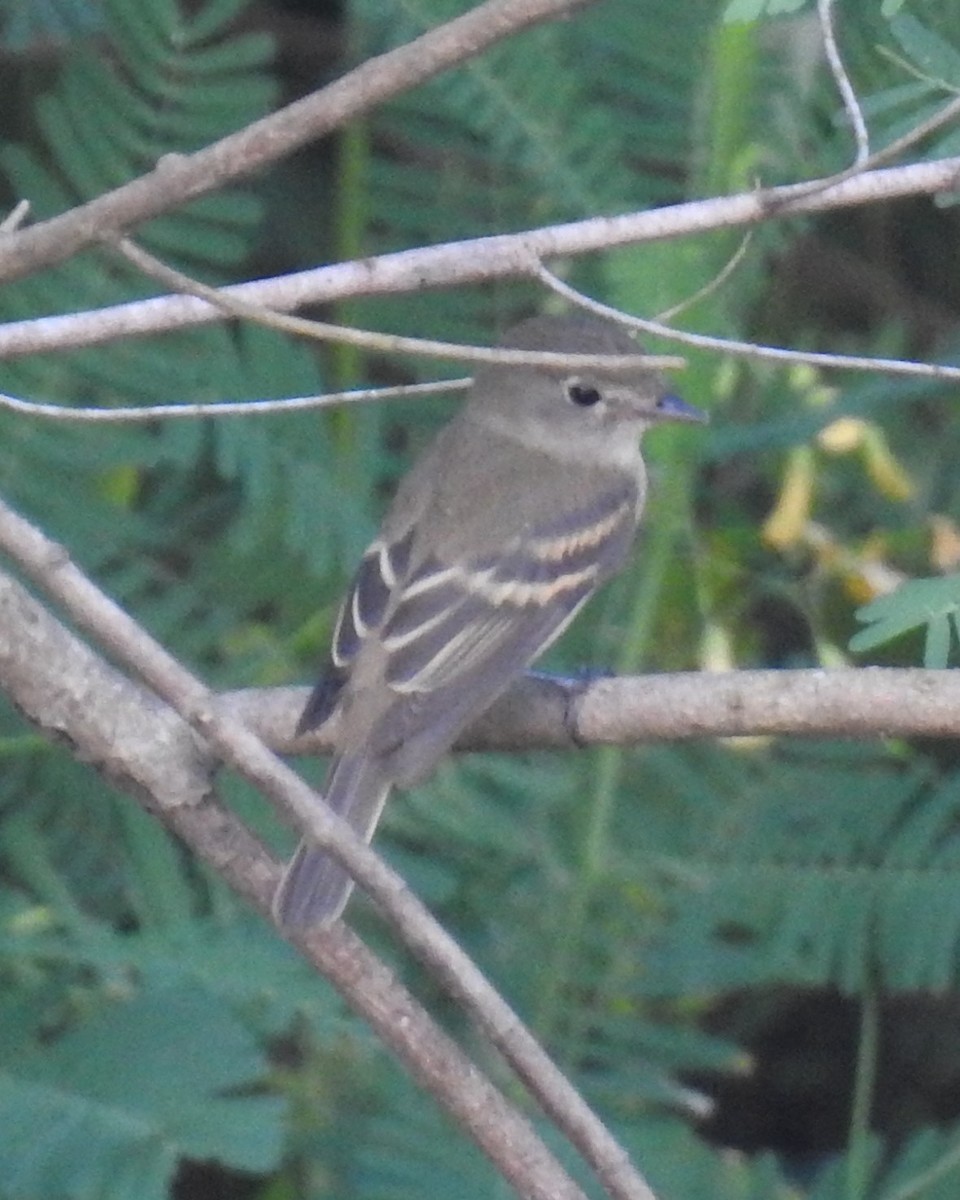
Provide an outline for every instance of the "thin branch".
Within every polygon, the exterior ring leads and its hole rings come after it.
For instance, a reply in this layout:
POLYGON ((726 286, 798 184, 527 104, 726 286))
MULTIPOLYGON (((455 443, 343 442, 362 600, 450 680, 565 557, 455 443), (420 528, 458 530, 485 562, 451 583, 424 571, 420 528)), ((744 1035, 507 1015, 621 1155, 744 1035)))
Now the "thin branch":
POLYGON ((8 281, 69 258, 110 231, 123 231, 262 168, 395 96, 414 87, 532 25, 570 15, 585 0, 488 0, 460 16, 428 31, 414 41, 369 60, 327 86, 191 155, 164 155, 153 171, 66 213, 0 240, 0 280, 8 281))
POLYGON ((11 234, 22 226, 30 210, 30 205, 29 201, 25 199, 21 199, 0 223, 0 234, 11 234))
POLYGON ((603 317, 615 318, 630 328, 682 344, 747 358, 810 365, 827 368, 866 371, 883 374, 942 380, 960 380, 960 367, 906 360, 852 356, 818 352, 804 352, 681 331, 655 321, 627 315, 577 291, 540 263, 536 271, 538 278, 551 290, 579 307, 603 317))
MULTIPOLYGON (((211 777, 216 763, 184 721, 152 694, 117 672, 44 609, 17 581, 0 571, 0 678, 17 707, 59 741, 66 740, 85 761, 158 814, 190 848, 269 919, 272 896, 280 876, 280 866, 212 790, 211 777)), ((331 981, 349 1006, 372 1027, 399 1059, 490 1158, 522 1196, 543 1200, 585 1200, 530 1126, 362 942, 341 923, 322 935, 297 944, 306 957, 331 981)))
POLYGON ((570 354, 482 347, 381 333, 296 317, 241 300, 171 267, 127 238, 108 240, 123 256, 149 276, 181 292, 201 298, 231 316, 249 320, 269 328, 322 341, 334 341, 376 351, 467 362, 532 365, 575 369, 599 368, 609 371, 635 371, 639 366, 666 369, 682 368, 686 361, 675 356, 570 354))
MULTIPOLYGON (((203 738, 223 762, 252 784, 320 846, 329 851, 373 898, 406 944, 481 1027, 548 1114, 598 1174, 610 1196, 620 1200, 653 1200, 653 1194, 622 1148, 475 965, 388 866, 336 815, 299 776, 267 749, 251 730, 218 708, 216 697, 148 634, 126 612, 101 592, 71 561, 64 550, 10 508, 0 502, 0 549, 117 662, 135 673, 203 738)), ((294 940, 307 948, 323 945, 324 931, 316 931, 294 940)))
POLYGON ((78 423, 132 423, 162 419, 203 418, 258 415, 308 410, 355 403, 377 402, 466 390, 474 380, 467 378, 378 388, 356 389, 316 396, 290 397, 280 399, 149 405, 140 407, 92 408, 30 401, 0 393, 0 407, 28 416, 78 423))
POLYGON ((746 254, 753 237, 753 230, 747 230, 735 251, 715 276, 690 296, 658 314, 655 320, 660 323, 664 323, 687 311, 697 303, 718 291, 734 272, 743 260, 746 254))
POLYGON ((922 69, 917 63, 898 53, 888 46, 879 44, 876 48, 878 54, 916 80, 925 84, 929 90, 937 89, 956 96, 958 92, 957 85, 941 75, 934 75, 922 69))
MULTIPOLYGON (((960 174, 960 157, 858 174, 811 192, 811 184, 794 185, 675 205, 648 211, 585 220, 526 231, 429 246, 351 262, 326 265, 311 270, 221 289, 225 295, 279 311, 289 311, 306 305, 361 296, 394 294, 429 288, 481 283, 509 277, 530 278, 541 259, 580 255, 622 245, 672 239, 699 232, 745 226, 781 217, 850 207, 909 195, 938 194, 956 190, 960 174)), ((41 351, 104 343, 132 336, 224 320, 221 309, 193 296, 179 295, 155 298, 91 311, 8 323, 0 328, 0 359, 41 351)))
POLYGON ((872 155, 866 167, 871 168, 898 157, 938 130, 954 122, 960 115, 960 96, 947 103, 943 108, 872 155))
POLYGON ((842 60, 837 43, 833 21, 833 0, 818 0, 818 13, 824 44, 825 54, 851 125, 857 147, 854 163, 855 167, 862 168, 868 163, 870 156, 869 135, 859 102, 842 60))
POLYGON ((796 196, 813 196, 831 187, 873 171, 887 163, 893 161, 937 130, 953 123, 960 113, 960 98, 947 103, 943 108, 915 126, 886 146, 874 152, 862 161, 856 161, 841 171, 830 176, 796 185, 796 196))

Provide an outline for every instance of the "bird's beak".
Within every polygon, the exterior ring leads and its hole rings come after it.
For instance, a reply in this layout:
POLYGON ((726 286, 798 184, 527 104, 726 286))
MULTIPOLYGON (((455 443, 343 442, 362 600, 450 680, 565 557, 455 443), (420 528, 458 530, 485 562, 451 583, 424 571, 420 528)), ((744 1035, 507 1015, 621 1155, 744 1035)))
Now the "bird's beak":
POLYGON ((685 422, 690 423, 705 423, 709 422, 709 415, 672 393, 668 393, 662 396, 656 404, 655 417, 659 419, 685 422))

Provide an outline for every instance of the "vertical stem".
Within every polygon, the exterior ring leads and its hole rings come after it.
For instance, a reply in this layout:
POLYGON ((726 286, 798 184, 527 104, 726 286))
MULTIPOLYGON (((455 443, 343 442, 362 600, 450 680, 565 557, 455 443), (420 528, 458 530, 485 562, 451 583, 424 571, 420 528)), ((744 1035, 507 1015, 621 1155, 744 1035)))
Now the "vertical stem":
POLYGON ((751 106, 755 91, 758 55, 756 27, 749 23, 729 23, 720 21, 715 29, 709 46, 708 109, 702 168, 698 173, 699 194, 709 195, 722 194, 731 189, 734 179, 741 177, 745 187, 750 185, 749 175, 753 165, 748 152, 751 140, 750 130, 753 120, 751 106))
POLYGON ((860 1030, 848 1144, 846 1179, 846 1200, 862 1200, 867 1196, 871 1169, 870 1119, 875 1083, 879 1035, 879 1005, 878 992, 874 982, 870 979, 863 994, 860 1030))

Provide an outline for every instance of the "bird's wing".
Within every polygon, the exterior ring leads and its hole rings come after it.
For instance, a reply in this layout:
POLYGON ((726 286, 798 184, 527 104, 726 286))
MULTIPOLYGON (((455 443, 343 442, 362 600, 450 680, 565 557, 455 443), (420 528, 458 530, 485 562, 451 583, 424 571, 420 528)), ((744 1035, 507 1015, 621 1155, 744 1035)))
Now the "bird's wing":
POLYGON ((634 481, 626 477, 579 505, 548 516, 508 541, 501 549, 450 562, 433 557, 410 568, 416 524, 405 523, 390 541, 382 535, 366 551, 341 608, 333 638, 329 667, 308 702, 297 729, 301 732, 321 725, 337 707, 360 653, 375 655, 380 665, 376 718, 365 736, 365 751, 384 760, 396 782, 404 784, 426 776, 463 727, 476 716, 558 636, 597 586, 618 568, 629 547, 636 524, 638 492, 634 481))
POLYGON ((408 526, 401 536, 391 542, 380 538, 374 541, 363 556, 342 604, 335 627, 328 664, 310 697, 298 723, 298 733, 319 727, 330 717, 337 705, 357 654, 371 631, 378 630, 385 616, 391 597, 401 586, 407 572, 414 530, 408 526))
MULTIPOLYGON (((632 481, 625 480, 582 507, 548 519, 511 540, 501 551, 453 563, 429 559, 395 588, 376 636, 382 661, 383 680, 392 695, 372 731, 370 751, 393 758, 393 777, 402 784, 424 776, 470 719, 488 707, 495 697, 560 634, 595 588, 619 566, 628 549, 636 523, 637 491, 632 481)), ((354 604, 356 634, 365 614, 362 604, 354 604)))

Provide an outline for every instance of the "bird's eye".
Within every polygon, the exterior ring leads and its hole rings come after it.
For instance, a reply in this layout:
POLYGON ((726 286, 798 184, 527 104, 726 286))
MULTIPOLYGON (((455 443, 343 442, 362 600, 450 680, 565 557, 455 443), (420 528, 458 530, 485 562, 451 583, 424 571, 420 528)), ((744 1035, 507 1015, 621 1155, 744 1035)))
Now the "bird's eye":
POLYGON ((596 388, 571 380, 567 385, 567 394, 571 402, 581 407, 592 407, 601 401, 601 393, 596 388))

